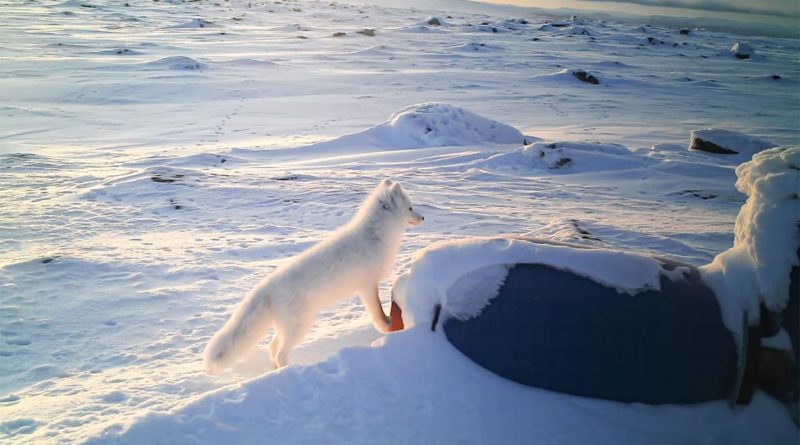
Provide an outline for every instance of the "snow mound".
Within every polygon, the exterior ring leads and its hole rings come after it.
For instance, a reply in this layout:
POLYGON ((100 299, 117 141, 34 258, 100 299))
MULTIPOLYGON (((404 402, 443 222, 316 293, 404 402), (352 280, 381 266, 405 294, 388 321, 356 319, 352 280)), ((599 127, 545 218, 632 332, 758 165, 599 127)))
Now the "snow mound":
POLYGON ((92 3, 80 0, 69 0, 64 2, 53 5, 51 6, 56 7, 66 7, 75 8, 79 7, 86 8, 98 8, 98 6, 92 3))
POLYGON ((489 144, 523 144, 525 139, 521 132, 510 126, 484 117, 462 108, 444 103, 424 103, 410 106, 392 114, 387 121, 362 132, 348 135, 300 149, 294 150, 329 151, 337 152, 342 151, 357 152, 378 149, 407 149, 450 146, 477 146, 489 144))
MULTIPOLYGON (((234 156, 210 153, 201 153, 186 156, 174 157, 169 157, 155 156, 133 162, 126 163, 125 166, 132 167, 154 167, 154 174, 164 175, 163 170, 156 167, 206 168, 211 167, 219 167, 245 163, 246 161, 240 158, 234 156)), ((173 176, 180 175, 179 177, 185 176, 185 172, 181 171, 175 171, 170 173, 166 173, 167 176, 173 176)))
POLYGON ((741 162, 750 159, 756 152, 776 146, 771 142, 755 138, 739 132, 724 129, 710 128, 709 129, 697 130, 691 131, 689 149, 724 155, 738 155, 736 156, 731 156, 731 160, 741 162))
POLYGON ((170 56, 146 63, 147 66, 159 68, 163 68, 175 70, 201 70, 207 66, 203 63, 189 57, 181 56, 170 56))
POLYGON ((185 23, 173 26, 171 28, 181 29, 186 28, 190 29, 212 27, 216 25, 213 22, 198 18, 189 21, 185 23))
POLYGON ((425 25, 434 26, 447 26, 450 24, 441 17, 437 16, 431 16, 426 19, 424 23, 425 25))
POLYGON ((741 332, 742 312, 747 311, 750 317, 751 324, 756 324, 759 316, 759 304, 763 302, 772 311, 781 312, 788 302, 791 266, 800 264, 798 253, 800 246, 800 163, 800 147, 779 147, 766 150, 756 154, 751 161, 741 165, 735 170, 738 177, 736 189, 749 196, 735 221, 735 238, 733 247, 718 255, 712 263, 701 268, 704 279, 714 290, 718 297, 726 324, 733 332, 741 332))
POLYGON ((600 76, 596 73, 592 72, 588 72, 582 69, 563 69, 558 72, 534 76, 533 79, 541 81, 552 81, 569 84, 586 84, 597 85, 603 83, 600 76))
POLYGON ((498 51, 502 49, 496 45, 492 45, 480 42, 469 42, 467 43, 459 44, 451 47, 452 51, 465 52, 479 52, 498 51))
POLYGON ((473 162, 470 167, 493 169, 508 169, 517 170, 524 168, 545 169, 564 174, 575 173, 620 170, 641 167, 646 159, 620 145, 583 142, 555 142, 553 143, 536 143, 506 152, 493 155, 486 159, 473 162))
POLYGON ((581 244, 589 244, 603 241, 584 226, 586 225, 581 221, 572 218, 554 217, 545 225, 523 235, 528 238, 544 239, 568 243, 581 244))
POLYGON ((233 65, 258 67, 261 66, 279 66, 279 64, 268 60, 248 58, 231 58, 233 59, 221 60, 220 62, 227 64, 233 65))
POLYGON ((141 55, 145 53, 127 48, 118 48, 116 49, 106 50, 97 52, 96 54, 103 55, 121 55, 126 56, 141 55))
POLYGON ((751 59, 757 57, 755 52, 748 44, 737 42, 730 48, 729 53, 730 55, 738 59, 751 59))
POLYGON ((428 326, 432 320, 434 306, 441 305, 443 313, 461 319, 473 317, 495 296, 505 277, 503 270, 507 265, 518 263, 544 264, 588 278, 615 289, 619 292, 634 295, 641 291, 649 289, 660 289, 661 264, 654 259, 614 250, 577 248, 571 245, 551 243, 531 239, 508 237, 491 237, 439 242, 433 244, 415 254, 409 271, 397 279, 392 290, 393 298, 403 310, 403 319, 407 326, 428 326), (474 289, 468 292, 460 292, 466 289, 474 289))
POLYGON ((584 35, 594 37, 601 35, 601 34, 592 28, 584 25, 581 23, 570 24, 560 23, 555 23, 551 24, 544 24, 540 27, 540 31, 550 32, 555 34, 568 35, 584 35))

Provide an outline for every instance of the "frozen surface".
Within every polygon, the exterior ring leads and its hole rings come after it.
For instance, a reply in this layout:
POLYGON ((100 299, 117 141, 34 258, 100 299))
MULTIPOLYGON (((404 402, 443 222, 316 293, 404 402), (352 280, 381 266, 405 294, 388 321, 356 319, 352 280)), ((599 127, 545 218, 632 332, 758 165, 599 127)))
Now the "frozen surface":
MULTIPOLYGON (((657 252, 701 266, 732 245, 735 217, 746 197, 735 189, 735 163, 711 154, 685 150, 691 130, 723 127, 780 145, 798 145, 797 104, 800 99, 799 42, 792 39, 737 35, 694 28, 687 36, 675 28, 577 18, 557 20, 482 4, 482 14, 463 13, 458 0, 425 0, 431 7, 351 5, 343 2, 181 1, 0 1, 0 443, 73 443, 125 431, 146 415, 161 418, 165 438, 179 418, 166 415, 211 392, 272 370, 265 353, 254 354, 241 368, 213 379, 202 372, 201 350, 247 291, 284 259, 298 253, 349 218, 364 195, 385 175, 401 181, 427 221, 407 235, 394 270, 381 286, 385 304, 389 286, 416 251, 438 241, 473 236, 522 233, 619 250, 657 252), (759 53, 756 59, 738 60, 727 52, 735 42, 746 42, 759 53), (596 86, 561 71, 583 70, 599 77, 596 86), (432 15, 445 19, 439 27, 425 22, 432 15)), ((342 349, 332 363, 355 369, 314 381, 329 365, 295 367, 254 381, 293 402, 285 409, 320 417, 320 438, 331 424, 373 425, 372 431, 435 423, 460 438, 463 424, 448 424, 448 409, 477 429, 484 414, 496 428, 560 443, 561 434, 585 443, 598 431, 635 441, 720 442, 752 427, 765 434, 783 434, 784 412, 764 395, 742 412, 727 411, 722 404, 695 408, 624 406, 583 401, 517 387, 492 402, 481 371, 414 359, 413 349, 453 357, 442 345, 412 333, 380 350, 343 348, 368 345, 378 338, 357 298, 323 311, 316 326, 293 356, 298 365, 321 363, 342 349), (405 401, 397 424, 363 413, 383 413, 356 396, 353 411, 316 409, 337 392, 304 392, 306 380, 351 393, 374 390, 379 396, 386 386, 405 401), (445 389, 479 388, 428 404, 424 395, 437 383, 422 376, 440 376, 445 389), (397 374, 365 368, 390 363, 395 355, 409 364, 397 374), (474 376, 464 382, 442 377, 455 372, 474 376), (400 375, 418 376, 412 389, 400 375)), ((244 400, 264 408, 252 417, 281 419, 281 409, 244 385, 244 400)), ((218 434, 229 425, 220 419, 207 427, 218 434)), ((306 423, 300 434, 316 434, 306 423)), ((234 394, 225 388, 211 398, 234 394)))

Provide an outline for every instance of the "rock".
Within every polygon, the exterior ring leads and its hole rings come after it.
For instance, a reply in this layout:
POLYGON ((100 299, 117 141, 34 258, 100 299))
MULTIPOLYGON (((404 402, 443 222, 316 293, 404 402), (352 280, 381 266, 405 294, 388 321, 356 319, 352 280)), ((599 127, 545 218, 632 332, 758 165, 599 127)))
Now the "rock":
POLYGON ((775 146, 773 143, 755 138, 739 132, 728 130, 711 128, 702 130, 692 130, 690 138, 690 150, 694 150, 703 151, 716 154, 731 155, 736 155, 740 154, 748 158, 760 151, 775 146))
POLYGON ((686 28, 684 28, 679 31, 680 34, 685 35, 689 35, 691 32, 691 30, 686 28))
POLYGON ((577 70, 572 72, 572 75, 579 80, 592 84, 596 85, 600 83, 598 79, 593 75, 586 72, 582 70, 577 70))
POLYGON ((444 20, 441 18, 434 16, 430 16, 426 21, 427 24, 431 26, 441 26, 445 24, 444 20))
POLYGON ((558 159, 552 167, 549 168, 554 169, 555 169, 570 165, 572 162, 571 158, 565 157, 566 158, 562 158, 558 159))
POLYGON ((336 32, 331 36, 336 37, 341 37, 346 36, 346 33, 344 32, 336 32))
POLYGON ((376 33, 375 29, 363 29, 355 32, 358 34, 364 35, 366 36, 373 37, 377 34, 376 33))
POLYGON ((736 42, 729 51, 729 53, 738 59, 750 59, 755 57, 756 55, 755 51, 748 45, 740 42, 736 42))

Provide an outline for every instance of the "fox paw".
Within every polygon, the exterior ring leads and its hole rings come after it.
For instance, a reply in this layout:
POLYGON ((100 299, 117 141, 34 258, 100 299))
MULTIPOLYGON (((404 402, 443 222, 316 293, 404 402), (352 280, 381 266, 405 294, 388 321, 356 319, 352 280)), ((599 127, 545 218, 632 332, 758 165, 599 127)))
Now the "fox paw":
POLYGON ((377 322, 373 322, 373 324, 378 331, 385 334, 386 333, 390 332, 391 321, 388 317, 384 317, 383 321, 377 322))

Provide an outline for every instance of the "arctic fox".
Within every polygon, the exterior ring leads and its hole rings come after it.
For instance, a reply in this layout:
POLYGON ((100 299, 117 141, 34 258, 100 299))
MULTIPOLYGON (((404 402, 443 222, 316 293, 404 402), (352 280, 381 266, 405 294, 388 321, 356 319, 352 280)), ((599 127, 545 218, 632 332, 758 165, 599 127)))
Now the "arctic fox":
POLYGON ((386 332, 391 322, 382 309, 378 291, 380 282, 392 266, 406 227, 420 224, 425 218, 414 211, 409 198, 399 183, 385 179, 362 204, 354 218, 318 244, 285 263, 253 289, 235 311, 228 322, 211 340, 204 351, 206 372, 215 374, 236 362, 253 349, 270 328, 274 327, 277 331, 269 346, 269 352, 276 367, 285 367, 290 352, 302 339, 312 325, 319 310, 356 294, 360 296, 377 330, 386 332))

